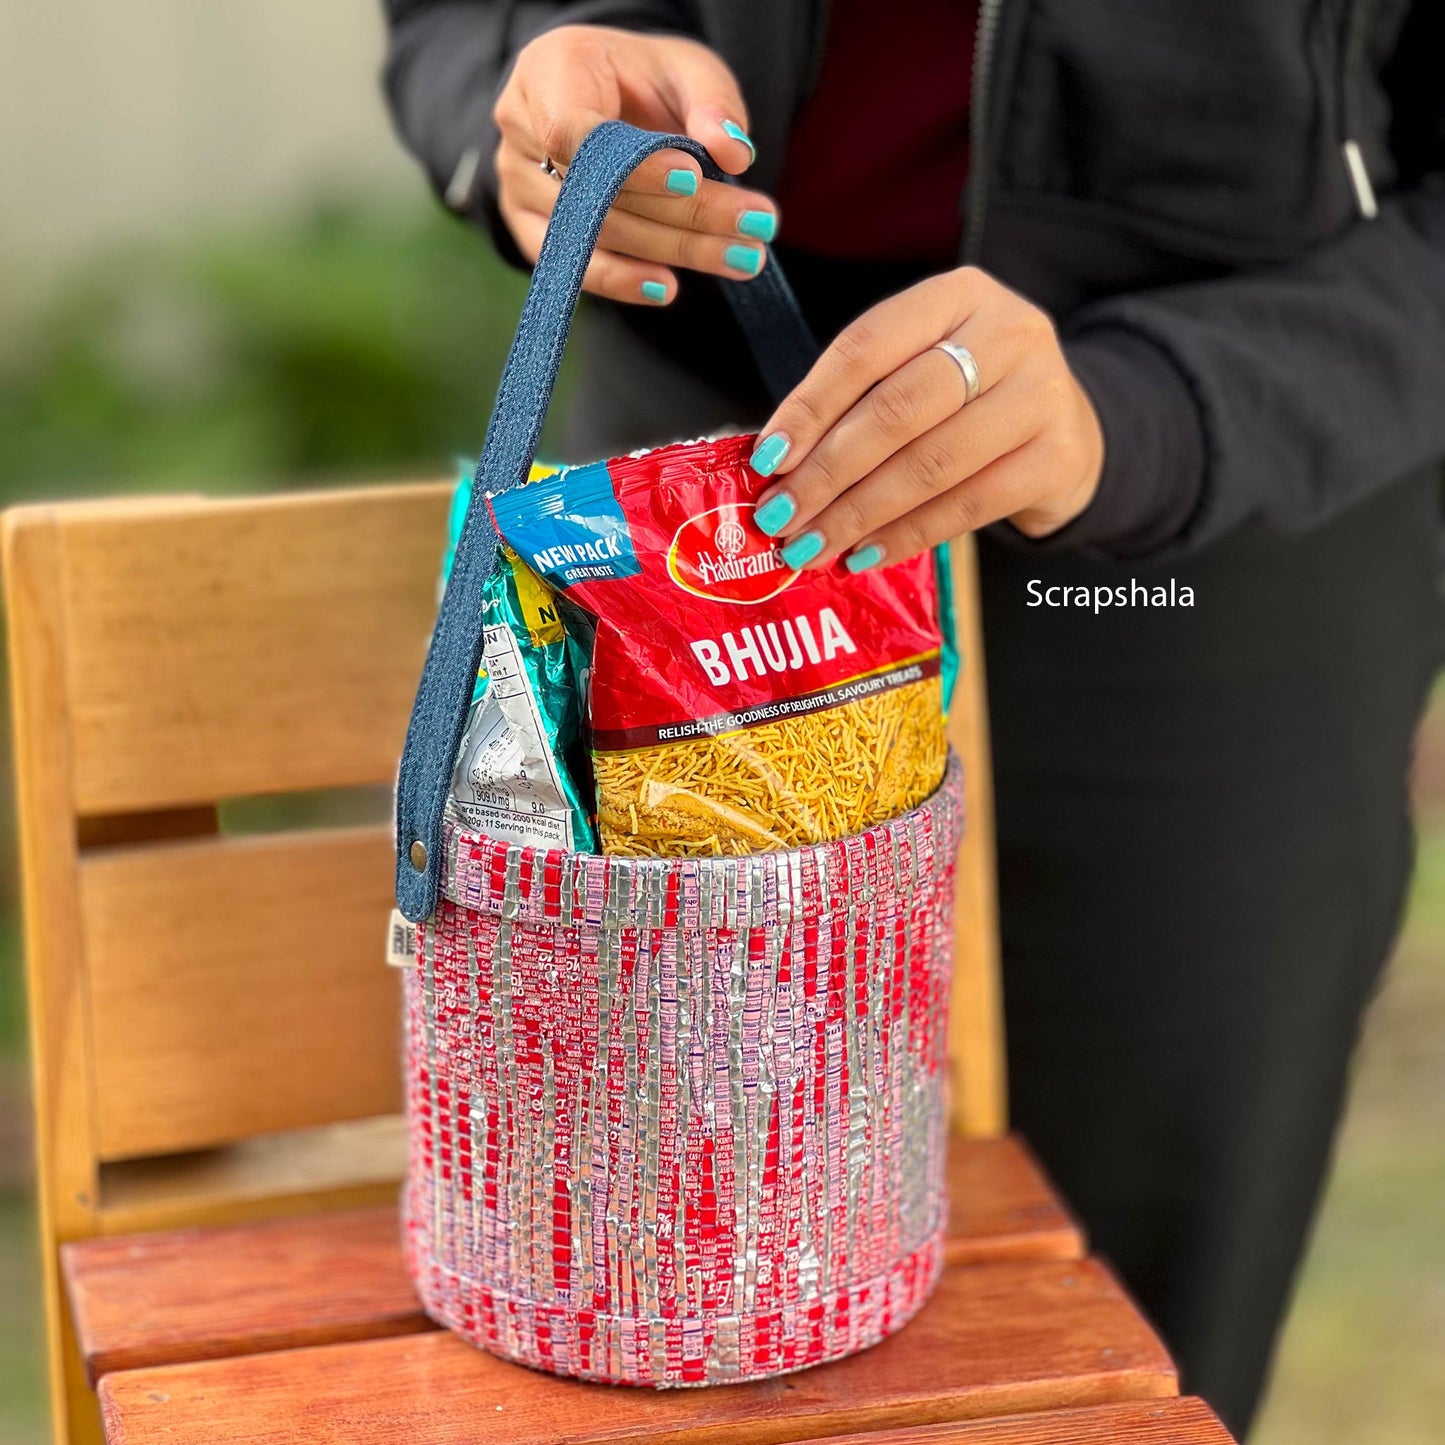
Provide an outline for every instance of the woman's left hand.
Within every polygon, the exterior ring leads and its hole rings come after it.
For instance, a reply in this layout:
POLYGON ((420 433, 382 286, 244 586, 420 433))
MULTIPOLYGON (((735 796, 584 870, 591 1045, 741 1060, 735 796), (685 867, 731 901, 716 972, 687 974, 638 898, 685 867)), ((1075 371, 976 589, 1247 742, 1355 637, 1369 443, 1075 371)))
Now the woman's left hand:
POLYGON ((1049 316, 977 268, 963 268, 922 282, 872 308, 846 327, 765 426, 753 456, 754 469, 779 481, 760 496, 755 518, 761 529, 786 541, 783 556, 792 566, 824 566, 842 554, 853 572, 908 558, 944 540, 1006 518, 1029 538, 1044 537, 1080 515, 1096 492, 1103 461, 1104 439, 1092 403, 1066 362, 1049 316), (934 346, 942 340, 967 348, 977 367, 979 392, 965 404, 967 385, 960 363, 934 346))

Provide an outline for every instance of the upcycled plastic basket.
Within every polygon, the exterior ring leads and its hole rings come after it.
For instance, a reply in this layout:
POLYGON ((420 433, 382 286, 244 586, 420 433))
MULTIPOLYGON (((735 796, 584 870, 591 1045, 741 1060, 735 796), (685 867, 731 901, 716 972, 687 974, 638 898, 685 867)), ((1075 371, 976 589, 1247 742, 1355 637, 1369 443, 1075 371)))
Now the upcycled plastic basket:
MULTIPOLYGON (((410 1168, 404 1206, 407 1262, 428 1314, 480 1346, 521 1363, 589 1379, 649 1386, 753 1380, 837 1358, 877 1342, 907 1321, 927 1297, 941 1268, 946 1020, 951 958, 954 861, 963 805, 956 759, 937 793, 916 811, 840 842, 741 858, 640 860, 546 851, 469 834, 444 819, 444 803, 481 649, 480 588, 497 548, 485 498, 526 477, 588 255, 620 182, 644 155, 668 145, 689 150, 717 175, 694 142, 608 123, 591 134, 569 167, 510 356, 408 734, 398 792, 398 902, 418 927, 416 966, 407 972, 406 1019, 410 1168)), ((784 393, 816 352, 775 265, 731 295, 772 389, 784 393)))

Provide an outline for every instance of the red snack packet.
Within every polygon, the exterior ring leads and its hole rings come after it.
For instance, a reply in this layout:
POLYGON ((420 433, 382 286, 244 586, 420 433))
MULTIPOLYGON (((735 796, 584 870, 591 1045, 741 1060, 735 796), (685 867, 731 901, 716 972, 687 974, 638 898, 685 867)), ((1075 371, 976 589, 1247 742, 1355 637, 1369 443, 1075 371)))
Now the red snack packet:
POLYGON ((497 527, 513 549, 563 598, 570 640, 581 650, 602 849, 607 853, 699 855, 787 848, 849 836, 919 804, 940 785, 946 756, 940 676, 942 642, 935 571, 931 554, 854 576, 840 566, 796 572, 753 520, 755 499, 769 484, 748 466, 753 437, 681 444, 568 471, 492 498, 497 527))

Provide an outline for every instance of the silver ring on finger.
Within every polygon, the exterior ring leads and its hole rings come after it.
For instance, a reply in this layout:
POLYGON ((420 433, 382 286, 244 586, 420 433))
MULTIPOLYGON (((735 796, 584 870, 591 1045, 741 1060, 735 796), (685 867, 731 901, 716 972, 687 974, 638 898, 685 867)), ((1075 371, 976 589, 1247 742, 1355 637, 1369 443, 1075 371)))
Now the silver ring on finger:
POLYGON ((542 160, 538 163, 539 167, 544 173, 550 177, 556 178, 561 174, 550 156, 544 154, 542 160))
POLYGON ((965 405, 975 400, 981 390, 981 380, 977 363, 972 353, 965 346, 946 340, 938 343, 932 348, 945 353, 956 363, 962 375, 966 388, 965 405))

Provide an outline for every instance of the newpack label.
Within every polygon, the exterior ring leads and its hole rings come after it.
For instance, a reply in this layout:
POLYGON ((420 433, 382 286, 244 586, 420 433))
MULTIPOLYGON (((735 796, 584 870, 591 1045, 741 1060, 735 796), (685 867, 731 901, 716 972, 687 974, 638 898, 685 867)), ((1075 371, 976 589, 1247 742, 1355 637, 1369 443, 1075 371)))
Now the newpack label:
POLYGON ((580 583, 620 579, 637 575, 640 569, 628 524, 614 490, 606 463, 598 463, 572 469, 490 498, 496 528, 531 568, 558 588, 565 590, 580 583))

